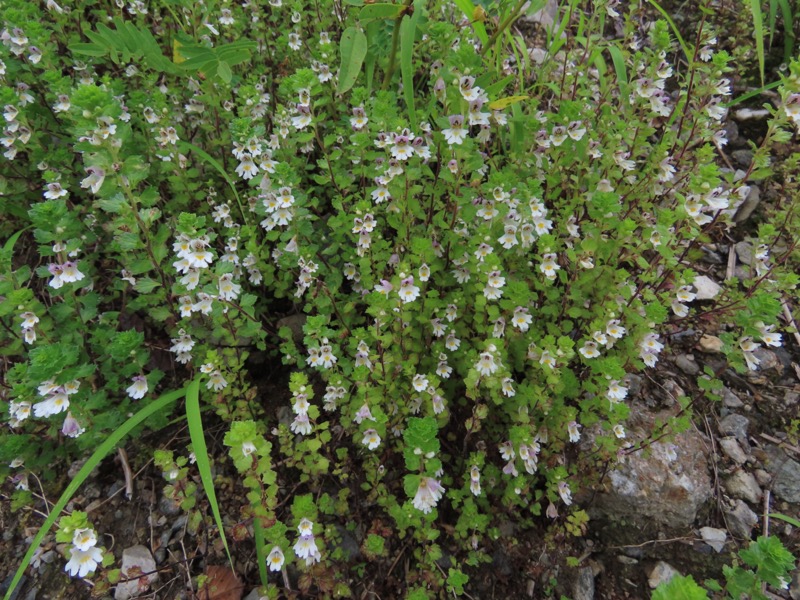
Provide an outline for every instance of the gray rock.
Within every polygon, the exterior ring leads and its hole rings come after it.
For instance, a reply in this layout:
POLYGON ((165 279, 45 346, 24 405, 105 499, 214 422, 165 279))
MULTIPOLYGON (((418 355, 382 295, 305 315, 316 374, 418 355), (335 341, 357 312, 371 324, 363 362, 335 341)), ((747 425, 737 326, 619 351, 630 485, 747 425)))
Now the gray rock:
POLYGON ((761 347, 752 352, 759 361, 758 369, 763 372, 774 369, 777 373, 777 375, 781 375, 783 372, 783 366, 776 353, 767 348, 761 347))
POLYGON ((766 471, 762 469, 757 469, 754 471, 754 475, 760 486, 765 487, 770 485, 772 480, 772 476, 766 471))
POLYGON ((727 387, 723 387, 720 394, 723 402, 724 406, 730 408, 741 408, 744 404, 740 398, 729 389, 727 387))
POLYGON ((727 538, 727 534, 724 530, 710 527, 702 527, 700 531, 701 536, 706 544, 710 545, 718 554, 722 551, 725 545, 727 538))
POLYGON ((637 565, 640 561, 634 558, 624 555, 618 555, 616 558, 619 563, 630 566, 637 565))
POLYGON ((748 266, 752 264, 753 254, 753 248, 752 244, 748 242, 743 241, 739 242, 735 245, 735 250, 740 262, 748 266))
POLYGON ((748 168, 752 162, 753 158, 753 151, 746 149, 741 149, 739 150, 735 150, 731 153, 731 157, 734 163, 743 168, 748 168))
POLYGON ((593 600, 595 595, 595 581, 593 568, 589 566, 585 566, 580 569, 573 585, 573 591, 572 596, 573 600, 593 600))
POLYGON ((648 577, 648 583, 651 589, 655 589, 663 583, 667 583, 674 577, 681 574, 673 567, 664 561, 658 561, 651 571, 648 577))
POLYGON ((765 467, 773 474, 774 478, 772 490, 778 498, 790 503, 800 503, 800 463, 789 457, 783 450, 776 446, 767 446, 767 452, 768 460, 765 467))
POLYGON ((732 497, 742 499, 754 504, 758 503, 762 496, 762 491, 754 476, 750 473, 740 469, 731 475, 725 482, 725 488, 732 497))
POLYGON ((734 437, 726 437, 719 441, 720 446, 724 454, 726 455, 738 465, 744 464, 747 460, 747 455, 734 437))
POLYGON ((297 314, 295 315, 289 315, 278 320, 276 324, 277 328, 287 327, 291 330, 293 342, 297 343, 302 342, 304 335, 303 328, 306 322, 307 317, 303 314, 297 314))
POLYGON ((263 598, 267 599, 267 596, 261 596, 259 593, 259 589, 260 588, 256 587, 246 596, 245 596, 243 600, 260 600, 263 598))
POLYGON ((722 287, 706 275, 696 276, 693 285, 696 291, 696 300, 709 300, 715 298, 721 291, 722 287))
POLYGON ((753 527, 757 524, 758 520, 757 516, 743 500, 737 500, 735 506, 730 511, 725 511, 726 525, 734 536, 746 539, 750 539, 753 527))
POLYGON ((150 587, 158 578, 155 561, 147 546, 137 545, 124 550, 122 555, 121 570, 122 579, 132 579, 119 583, 116 587, 114 596, 115 600, 129 600, 147 593, 150 587))
POLYGON ((734 146, 737 142, 739 138, 739 131, 737 123, 732 120, 727 120, 725 127, 726 136, 731 146, 734 146))
POLYGON ((675 363, 681 370, 688 375, 695 375, 700 372, 700 368, 692 355, 682 354, 677 356, 675 363))
POLYGON ((740 224, 748 220, 760 203, 761 196, 760 189, 755 185, 751 184, 749 193, 742 204, 738 208, 733 218, 735 223, 740 224))
POLYGON ((732 413, 721 420, 719 424, 720 432, 724 435, 731 435, 737 438, 740 442, 747 443, 747 431, 749 427, 749 419, 748 419, 742 415, 732 413))
MULTIPOLYGON (((638 452, 628 455, 609 474, 604 488, 596 494, 595 501, 588 509, 592 518, 605 519, 616 522, 624 522, 640 530, 645 525, 654 525, 677 529, 690 526, 695 519, 698 509, 711 497, 712 489, 708 469, 707 442, 701 434, 693 429, 675 436, 674 446, 657 442, 651 445, 649 452, 638 452), (675 452, 678 460, 673 460, 675 452)), ((673 413, 669 411, 658 415, 637 404, 631 404, 632 411, 628 423, 628 437, 634 443, 651 435, 656 418, 669 418, 673 413)), ((587 443, 591 443, 592 432, 586 432, 587 443)))
POLYGON ((180 504, 177 502, 163 495, 159 502, 159 511, 163 514, 167 516, 174 516, 178 515, 181 511, 180 504))

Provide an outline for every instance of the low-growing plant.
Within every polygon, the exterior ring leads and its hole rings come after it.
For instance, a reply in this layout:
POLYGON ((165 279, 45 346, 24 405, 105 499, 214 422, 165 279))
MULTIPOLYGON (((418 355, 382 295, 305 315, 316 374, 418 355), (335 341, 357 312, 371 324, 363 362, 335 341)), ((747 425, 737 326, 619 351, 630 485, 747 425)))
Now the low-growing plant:
MULTIPOLYGON (((349 595, 348 557, 340 546, 343 526, 359 537, 364 562, 380 562, 408 552, 407 597, 466 590, 470 568, 489 561, 504 519, 525 531, 548 515, 573 535, 583 535, 588 517, 570 506, 597 469, 626 449, 628 374, 655 367, 672 331, 713 318, 731 325, 721 336, 731 366, 756 370, 758 345, 779 345, 780 293, 797 285, 797 275, 781 268, 796 246, 796 220, 762 223, 748 277, 730 281, 714 302, 696 302, 692 261, 702 246, 727 229, 752 180, 768 176, 770 147, 791 137, 789 125, 800 117, 796 63, 761 146, 745 176, 720 168, 715 158, 726 142, 723 120, 732 88, 728 53, 715 50, 715 34, 704 21, 692 47, 674 42, 669 24, 614 1, 567 2, 540 56, 510 29, 523 3, 350 3, 273 0, 265 5, 173 2, 94 4, 69 9, 49 0, 45 9, 11 0, 4 12, 0 97, 5 124, 0 206, 5 219, 1 311, 8 432, 2 434, 0 457, 50 480, 58 474, 51 466, 86 451, 164 389, 188 387, 186 414, 198 467, 168 448, 156 449, 156 463, 170 481, 165 493, 187 511, 196 511, 196 471, 222 536, 224 530, 202 433, 201 404, 229 425, 223 442, 248 498, 241 515, 257 541, 264 593, 273 598, 288 581, 286 562, 296 565, 300 590, 349 595), (292 373, 282 408, 259 392, 260 367, 266 359, 292 373), (578 452, 582 432, 593 431, 593 451, 578 452), (604 35, 613 26, 623 33, 616 40, 604 35)), ((168 426, 168 414, 155 411, 145 424, 152 431, 168 426)))
POLYGON ((704 581, 705 588, 697 584, 692 576, 676 576, 659 586, 653 593, 653 600, 672 600, 678 598, 688 600, 704 600, 708 598, 708 591, 727 594, 724 597, 733 599, 748 598, 755 600, 765 600, 773 596, 765 594, 767 584, 778 590, 788 589, 795 563, 795 559, 776 536, 761 536, 739 552, 733 566, 725 566, 723 572, 725 579, 725 586, 714 580, 704 581))

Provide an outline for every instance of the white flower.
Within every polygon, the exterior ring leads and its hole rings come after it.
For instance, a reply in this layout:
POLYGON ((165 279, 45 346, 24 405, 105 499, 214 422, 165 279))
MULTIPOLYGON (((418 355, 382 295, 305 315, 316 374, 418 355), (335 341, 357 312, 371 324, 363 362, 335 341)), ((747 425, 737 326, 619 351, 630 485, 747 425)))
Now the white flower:
POLYGON ((563 481, 558 483, 558 492, 563 502, 568 506, 572 504, 572 500, 571 491, 567 483, 563 481))
POLYGON ((580 431, 581 425, 576 422, 577 421, 573 421, 568 424, 568 430, 569 438, 570 442, 577 443, 580 439, 580 431))
POLYGON ((428 477, 420 477, 419 485, 413 500, 413 506, 427 515, 441 498, 445 490, 438 480, 428 477))
POLYGON ((613 426, 613 431, 616 437, 620 439, 624 439, 626 437, 626 433, 624 428, 621 424, 617 424, 613 426))
POLYGON ((77 529, 74 533, 72 542, 74 547, 81 551, 86 551, 95 546, 97 542, 97 538, 94 529, 90 528, 85 528, 81 529, 77 529))
POLYGON ((295 433, 301 435, 309 435, 312 430, 312 426, 306 413, 298 414, 290 425, 290 430, 295 433))
POLYGON ((543 255, 543 261, 539 267, 540 271, 549 279, 553 280, 556 276, 556 272, 560 270, 560 266, 556 262, 556 254, 551 253, 543 255))
POLYGON ((280 571, 284 563, 285 559, 283 552, 279 546, 274 546, 271 551, 267 557, 267 562, 270 571, 276 572, 280 571))
POLYGON ((512 324, 516 327, 521 331, 524 332, 528 330, 530 325, 532 322, 532 316, 528 313, 528 309, 523 307, 518 306, 515 310, 512 319, 512 324))
POLYGON ((489 376, 498 370, 498 366, 495 362, 492 352, 487 351, 480 354, 479 360, 476 364, 475 367, 479 374, 483 376, 489 376))
POLYGON ((141 399, 148 393, 148 386, 146 377, 142 376, 134 376, 132 384, 125 390, 132 399, 141 399))
POLYGON ((256 451, 256 445, 251 441, 244 441, 242 445, 241 449, 244 456, 248 457, 256 451))
POLYGON ((609 387, 606 393, 607 397, 613 401, 619 401, 625 399, 628 393, 628 388, 620 385, 620 381, 614 380, 610 382, 609 387))
POLYGON ((376 430, 372 429, 367 429, 364 433, 362 444, 366 446, 371 450, 375 449, 381 444, 381 439, 379 435, 376 430))
POLYGON ((219 294, 219 298, 223 300, 230 301, 236 300, 241 290, 241 286, 231 280, 233 279, 233 273, 227 273, 220 276, 218 283, 219 294))
POLYGON ((449 117, 450 128, 443 129, 442 132, 448 144, 451 145, 455 144, 460 145, 464 140, 467 134, 467 130, 463 126, 463 117, 460 115, 454 115, 449 117))
POLYGON ((420 288, 414 285, 414 277, 409 277, 402 280, 398 294, 403 302, 406 303, 416 300, 420 294, 420 288))
POLYGON ((83 188, 89 188, 93 194, 97 194, 104 181, 105 171, 97 167, 90 167, 86 169, 88 176, 81 181, 80 186, 83 188))
POLYGON ((76 548, 72 548, 70 559, 64 568, 72 577, 77 576, 82 578, 96 570, 98 564, 102 562, 103 554, 101 548, 93 547, 86 551, 82 551, 76 548))
POLYGON ((70 401, 69 403, 68 395, 64 392, 57 392, 44 401, 42 401, 33 405, 33 412, 35 417, 48 417, 66 411, 69 407, 70 401))
POLYGON ((412 384, 414 388, 417 392, 422 392, 427 389, 429 384, 426 375, 416 374, 413 379, 412 384))
POLYGON ((212 389, 215 391, 220 391, 226 387, 227 387, 228 383, 219 370, 215 370, 210 373, 210 377, 207 383, 207 389, 212 389))
POLYGON ((600 354, 596 342, 589 340, 583 343, 585 344, 579 349, 579 353, 588 359, 595 358, 601 355, 600 354))

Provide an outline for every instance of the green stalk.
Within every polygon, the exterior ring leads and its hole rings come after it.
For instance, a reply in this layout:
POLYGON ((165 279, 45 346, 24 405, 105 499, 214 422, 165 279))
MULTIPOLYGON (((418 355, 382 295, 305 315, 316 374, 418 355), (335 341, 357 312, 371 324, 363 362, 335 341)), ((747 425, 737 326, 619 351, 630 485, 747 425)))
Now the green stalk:
POLYGON ((407 12, 407 8, 412 4, 413 0, 404 0, 404 8, 394 22, 394 28, 392 36, 392 43, 388 65, 381 88, 383 90, 387 89, 395 69, 397 52, 399 44, 400 24, 407 12))
POLYGON ((499 37, 518 17, 528 0, 520 0, 514 8, 493 33, 489 39, 485 47, 482 47, 481 54, 486 54, 489 48, 493 46, 495 42, 499 37))

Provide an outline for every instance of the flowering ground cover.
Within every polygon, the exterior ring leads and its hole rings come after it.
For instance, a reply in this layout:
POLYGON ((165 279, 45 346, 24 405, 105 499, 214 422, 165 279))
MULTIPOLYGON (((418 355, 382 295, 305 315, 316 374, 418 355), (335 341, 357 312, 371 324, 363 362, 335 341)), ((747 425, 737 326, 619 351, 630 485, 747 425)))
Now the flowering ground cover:
MULTIPOLYGON (((610 0, 556 2, 312 2, 86 2, 72 6, 9 0, 2 16, 0 71, 4 163, 0 164, 2 365, 0 467, 5 477, 3 515, 24 514, 7 541, 26 541, 10 549, 6 597, 18 592, 24 573, 59 597, 132 597, 126 586, 157 597, 348 597, 488 597, 496 592, 545 598, 574 593, 566 570, 579 567, 595 491, 616 464, 663 449, 664 464, 680 465, 682 448, 672 442, 722 406, 724 385, 751 380, 797 358, 798 208, 796 136, 800 122, 800 66, 786 44, 786 68, 755 84, 741 62, 750 48, 765 78, 765 46, 793 38, 791 6, 749 7, 757 29, 751 42, 738 48, 724 35, 725 9, 705 2, 696 18, 681 20, 653 1, 647 7, 610 0), (672 397, 669 417, 642 437, 636 425, 640 408, 675 363, 688 378, 672 397), (752 105, 757 133, 731 154, 733 112, 752 105), (688 365, 684 352, 698 346, 714 358, 688 365), (143 543, 150 560, 134 562, 128 551, 143 543), (758 204, 761 190, 770 184, 781 192, 758 204), (534 36, 522 35, 526 18, 539 23, 534 36)), ((794 558, 779 539, 765 531, 704 586, 734 596, 787 588, 794 558)), ((679 578, 660 594, 706 597, 695 580, 679 578)), ((782 421, 783 444, 796 443, 797 414, 782 421)))

